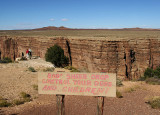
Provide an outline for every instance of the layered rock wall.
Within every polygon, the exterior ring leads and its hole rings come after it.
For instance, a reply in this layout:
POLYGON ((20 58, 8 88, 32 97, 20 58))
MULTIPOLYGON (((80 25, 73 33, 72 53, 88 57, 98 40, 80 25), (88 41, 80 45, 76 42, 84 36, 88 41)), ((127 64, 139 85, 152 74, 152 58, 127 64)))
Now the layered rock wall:
POLYGON ((0 47, 1 57, 10 57, 14 59, 21 56, 22 52, 24 52, 25 54, 26 49, 31 48, 33 52, 33 55, 38 56, 44 58, 47 48, 48 48, 56 44, 60 45, 64 50, 66 55, 68 56, 70 60, 70 64, 73 66, 86 71, 95 72, 100 72, 117 73, 117 76, 122 78, 135 79, 141 76, 144 72, 147 67, 150 67, 154 69, 158 66, 160 65, 160 40, 158 39, 123 39, 116 40, 102 39, 89 39, 71 38, 57 37, 51 38, 29 37, 12 37, 2 36, 4 37, 0 37, 0 47))

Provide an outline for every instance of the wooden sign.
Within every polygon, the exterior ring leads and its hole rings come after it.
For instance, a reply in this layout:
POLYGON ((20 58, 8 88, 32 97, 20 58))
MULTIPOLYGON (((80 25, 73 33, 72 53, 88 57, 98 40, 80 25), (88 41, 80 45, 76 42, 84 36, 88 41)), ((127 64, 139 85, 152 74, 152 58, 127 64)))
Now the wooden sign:
POLYGON ((42 72, 38 74, 38 90, 39 94, 50 94, 69 95, 76 95, 93 96, 103 96, 112 97, 116 97, 116 74, 112 73, 72 73, 52 73, 42 72))

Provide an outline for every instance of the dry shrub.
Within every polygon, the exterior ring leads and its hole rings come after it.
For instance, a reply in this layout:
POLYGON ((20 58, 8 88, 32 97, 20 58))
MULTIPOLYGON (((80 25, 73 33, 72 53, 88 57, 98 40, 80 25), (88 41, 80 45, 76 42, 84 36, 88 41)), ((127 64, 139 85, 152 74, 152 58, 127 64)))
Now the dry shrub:
POLYGON ((34 83, 33 88, 34 90, 38 91, 38 85, 35 85, 34 83))
POLYGON ((70 66, 66 66, 65 69, 72 70, 69 72, 81 72, 79 70, 74 67, 70 66))
POLYGON ((0 107, 6 107, 11 106, 11 103, 7 102, 7 100, 0 100, 0 107))
POLYGON ((137 91, 135 90, 142 88, 138 85, 135 85, 135 86, 127 88, 125 90, 126 93, 130 93, 134 91, 137 91))
POLYGON ((123 98, 122 93, 120 91, 116 90, 116 97, 119 98, 123 98))
POLYGON ((126 88, 125 91, 126 93, 130 93, 137 90, 133 89, 135 88, 129 87, 131 88, 126 88))
POLYGON ((12 104, 15 105, 19 105, 24 104, 24 100, 20 99, 16 99, 12 101, 12 104))
POLYGON ((28 70, 32 72, 36 72, 36 71, 33 67, 29 67, 28 70))
POLYGON ((151 77, 153 78, 148 78, 146 79, 146 83, 153 85, 160 85, 160 79, 158 78, 151 77))
POLYGON ((121 87, 119 86, 123 86, 122 81, 121 79, 117 78, 116 81, 116 86, 121 87))
POLYGON ((44 69, 43 68, 43 72, 53 72, 55 68, 53 67, 48 67, 44 69))
POLYGON ((147 98, 146 99, 148 104, 150 104, 152 108, 156 109, 160 109, 160 96, 153 96, 155 97, 147 98))
POLYGON ((11 106, 11 103, 7 102, 7 100, 0 96, 0 107, 6 107, 11 106))
POLYGON ((21 98, 29 98, 32 97, 28 94, 24 92, 21 92, 20 95, 21 98))

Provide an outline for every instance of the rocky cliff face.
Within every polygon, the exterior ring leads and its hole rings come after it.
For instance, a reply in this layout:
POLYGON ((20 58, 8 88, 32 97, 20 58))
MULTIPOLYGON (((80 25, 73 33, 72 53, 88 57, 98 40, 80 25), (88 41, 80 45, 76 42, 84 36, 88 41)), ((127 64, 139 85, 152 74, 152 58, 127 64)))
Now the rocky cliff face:
POLYGON ((87 39, 77 38, 71 38, 57 37, 51 38, 29 37, 11 37, 4 36, 0 37, 0 52, 1 58, 6 57, 10 57, 14 60, 16 57, 20 57, 23 51, 25 54, 25 52, 27 48, 31 48, 33 52, 33 55, 38 56, 44 58, 46 50, 50 47, 56 44, 60 45, 64 50, 66 55, 68 56, 73 67, 76 67, 80 69, 87 70, 91 72, 100 72, 117 73, 117 76, 123 79, 127 78, 128 79, 135 79, 141 76, 144 72, 147 67, 155 68, 160 65, 160 40, 158 39, 123 39, 119 39, 111 40, 104 38, 106 39, 85 38, 87 39))
POLYGON ((117 73, 118 77, 124 78, 135 79, 141 76, 144 72, 147 67, 150 67, 155 68, 160 65, 160 57, 159 59, 160 53, 160 41, 157 39, 135 39, 115 40, 114 41, 110 40, 87 40, 73 39, 72 38, 70 47, 71 45, 72 62, 73 66, 80 68, 85 68, 92 72, 106 72, 117 73))

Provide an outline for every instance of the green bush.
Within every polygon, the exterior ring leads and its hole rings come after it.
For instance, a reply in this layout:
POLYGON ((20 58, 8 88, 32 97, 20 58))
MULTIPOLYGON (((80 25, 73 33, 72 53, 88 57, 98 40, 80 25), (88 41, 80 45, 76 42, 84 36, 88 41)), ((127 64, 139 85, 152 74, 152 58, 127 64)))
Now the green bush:
POLYGON ((43 69, 43 72, 53 72, 55 68, 51 67, 50 67, 43 69))
POLYGON ((63 68, 70 70, 75 69, 77 69, 71 66, 67 66, 63 68))
POLYGON ((11 63, 12 61, 10 58, 6 57, 2 60, 0 60, 0 63, 11 63))
POLYGON ((28 94, 24 92, 21 92, 20 95, 20 97, 25 98, 29 98, 32 97, 28 94))
POLYGON ((24 100, 16 99, 12 101, 12 103, 13 105, 17 105, 24 104, 24 100))
POLYGON ((2 60, 4 60, 8 63, 11 63, 12 62, 11 58, 6 57, 2 60))
POLYGON ((48 61, 52 63, 56 66, 59 67, 63 67, 67 66, 69 61, 68 56, 67 58, 64 54, 64 50, 60 47, 61 46, 55 45, 52 47, 48 48, 46 53, 45 56, 46 61, 48 61))
POLYGON ((154 70, 150 68, 147 68, 144 73, 144 78, 156 77, 160 78, 160 66, 158 67, 154 70))
POLYGON ((158 67, 154 70, 154 76, 158 77, 159 79, 160 77, 160 66, 158 67))
POLYGON ((154 70, 150 68, 147 68, 144 73, 144 76, 139 79, 141 81, 146 81, 146 83, 154 85, 160 85, 160 66, 158 67, 154 70))
POLYGON ((36 71, 33 67, 29 67, 28 70, 32 72, 36 72, 36 71))
POLYGON ((148 100, 148 104, 150 104, 152 108, 157 109, 155 108, 159 109, 160 107, 160 97, 158 96, 156 96, 148 100))
POLYGON ((0 107, 6 107, 11 106, 11 103, 7 102, 7 100, 3 99, 5 98, 0 97, 0 107))
POLYGON ((146 78, 155 76, 154 75, 154 70, 150 68, 147 68, 144 73, 144 77, 146 78))
POLYGON ((12 101, 12 105, 20 105, 25 103, 26 102, 30 102, 32 100, 30 95, 24 92, 21 92, 20 94, 20 98, 22 99, 16 99, 12 101))
POLYGON ((123 98, 122 93, 121 95, 121 91, 120 93, 117 89, 116 92, 116 97, 119 98, 123 98))
POLYGON ((26 103, 24 102, 28 102, 32 101, 32 99, 28 97, 26 98, 20 99, 16 99, 12 101, 12 105, 20 105, 26 103))
POLYGON ((123 86, 122 81, 121 79, 117 78, 116 81, 116 86, 121 87, 119 86, 123 86))
POLYGON ((79 70, 74 67, 70 66, 66 66, 65 69, 72 70, 69 72, 81 72, 79 70))
POLYGON ((25 104, 23 103, 32 101, 31 96, 28 94, 24 92, 21 92, 20 95, 20 99, 16 99, 11 102, 11 103, 7 101, 7 100, 2 98, 1 96, 0 98, 0 107, 7 107, 11 106, 25 104))
POLYGON ((28 97, 29 98, 24 98, 23 100, 24 102, 28 102, 32 101, 32 99, 28 97))
POLYGON ((34 83, 33 88, 33 89, 38 91, 38 85, 35 85, 34 83))
POLYGON ((80 71, 76 69, 73 69, 69 72, 80 72, 80 71))
POLYGON ((11 103, 10 103, 5 100, 0 100, 0 107, 6 107, 11 106, 11 103))

